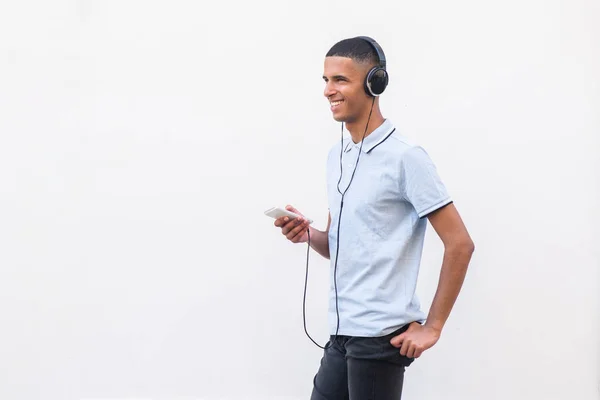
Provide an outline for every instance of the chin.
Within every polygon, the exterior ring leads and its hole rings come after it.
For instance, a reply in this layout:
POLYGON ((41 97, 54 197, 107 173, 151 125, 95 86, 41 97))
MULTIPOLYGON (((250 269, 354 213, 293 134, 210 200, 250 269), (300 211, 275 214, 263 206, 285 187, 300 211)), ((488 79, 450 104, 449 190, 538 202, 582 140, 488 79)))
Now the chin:
POLYGON ((333 117, 334 120, 338 122, 346 122, 347 119, 346 116, 341 114, 337 115, 334 114, 333 117))

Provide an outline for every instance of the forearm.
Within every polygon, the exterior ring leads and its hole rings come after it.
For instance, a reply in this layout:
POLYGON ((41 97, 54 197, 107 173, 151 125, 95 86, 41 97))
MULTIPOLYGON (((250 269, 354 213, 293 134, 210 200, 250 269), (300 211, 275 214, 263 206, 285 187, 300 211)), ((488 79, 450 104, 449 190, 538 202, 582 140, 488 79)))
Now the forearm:
POLYGON ((330 258, 329 245, 328 232, 318 230, 310 226, 309 225, 310 240, 310 244, 311 248, 328 260, 330 258))
POLYGON ((445 324, 454 305, 463 284, 466 273, 474 248, 471 242, 461 244, 457 244, 446 248, 444 256, 438 286, 427 318, 426 325, 431 327, 440 332, 445 324))

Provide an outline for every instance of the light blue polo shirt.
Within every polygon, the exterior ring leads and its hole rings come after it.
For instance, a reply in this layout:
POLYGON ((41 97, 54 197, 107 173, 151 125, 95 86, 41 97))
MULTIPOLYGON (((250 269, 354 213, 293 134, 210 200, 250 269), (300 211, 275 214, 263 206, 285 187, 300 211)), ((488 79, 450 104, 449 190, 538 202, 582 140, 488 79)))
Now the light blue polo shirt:
MULTIPOLYGON (((426 316, 415 293, 427 222, 426 215, 452 201, 436 170, 435 165, 422 147, 412 143, 398 132, 388 119, 383 124, 365 138, 357 168, 350 186, 345 195, 341 218, 337 272, 337 291, 340 322, 338 335, 376 337, 388 334, 408 323, 415 321, 423 322, 426 316)), ((342 144, 338 143, 330 150, 327 161, 327 188, 331 225, 329 231, 329 243, 331 266, 331 280, 329 302, 329 318, 330 334, 335 335, 337 325, 336 304, 333 278, 341 195, 338 191, 338 181, 340 177, 340 145, 343 149, 342 156, 343 174, 339 187, 342 194, 348 185, 357 159, 361 143, 354 143, 351 138, 346 138, 342 144)))

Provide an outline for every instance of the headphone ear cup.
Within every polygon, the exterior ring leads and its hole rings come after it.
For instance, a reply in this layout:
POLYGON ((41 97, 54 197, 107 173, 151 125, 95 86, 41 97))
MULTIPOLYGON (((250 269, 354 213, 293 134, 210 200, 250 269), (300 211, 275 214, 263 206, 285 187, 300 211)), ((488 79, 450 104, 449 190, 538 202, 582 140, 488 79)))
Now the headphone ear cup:
POLYGON ((374 97, 381 95, 385 90, 388 84, 389 80, 389 76, 386 70, 380 67, 373 67, 369 72, 365 80, 365 90, 367 94, 374 97))

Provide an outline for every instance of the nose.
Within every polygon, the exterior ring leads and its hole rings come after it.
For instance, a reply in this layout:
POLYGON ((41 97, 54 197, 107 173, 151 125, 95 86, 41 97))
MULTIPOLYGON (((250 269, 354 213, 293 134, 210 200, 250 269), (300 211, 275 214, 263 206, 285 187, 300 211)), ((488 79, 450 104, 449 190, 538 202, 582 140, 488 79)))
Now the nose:
POLYGON ((336 92, 334 87, 331 81, 330 81, 325 84, 324 95, 324 96, 328 98, 335 94, 336 92))

